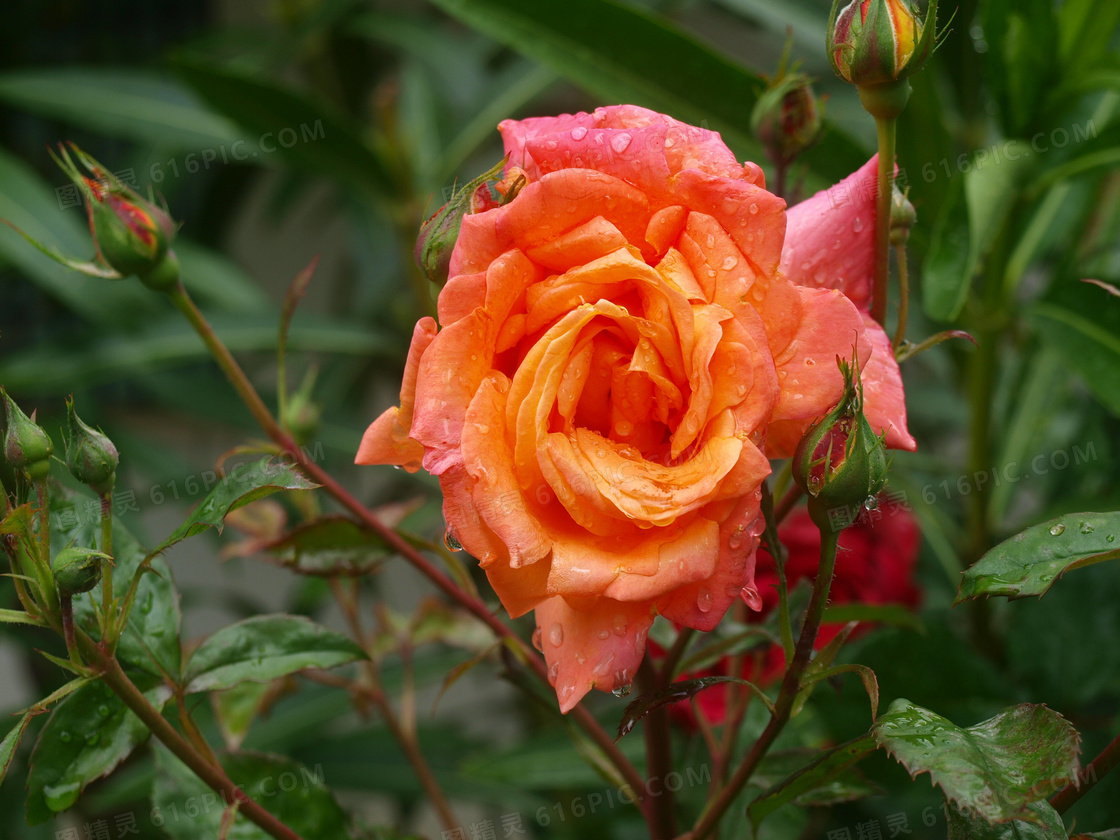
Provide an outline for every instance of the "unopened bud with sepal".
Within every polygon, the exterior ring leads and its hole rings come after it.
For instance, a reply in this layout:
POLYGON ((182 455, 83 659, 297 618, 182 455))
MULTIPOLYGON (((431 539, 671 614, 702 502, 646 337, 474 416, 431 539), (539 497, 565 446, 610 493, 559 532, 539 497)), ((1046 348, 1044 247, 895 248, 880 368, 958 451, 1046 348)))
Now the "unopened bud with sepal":
POLYGON ((112 491, 115 482, 116 472, 119 461, 119 453, 112 441, 100 431, 90 427, 77 416, 72 398, 67 400, 69 435, 66 451, 66 460, 69 471, 79 481, 87 485, 99 496, 104 496, 112 491))
POLYGON ((21 410, 2 388, 0 388, 4 403, 7 423, 3 441, 5 459, 13 468, 24 471, 33 480, 42 479, 49 473, 53 444, 48 434, 21 410))
POLYGON ((784 67, 757 100, 751 116, 751 126, 770 159, 778 166, 787 167, 796 157, 815 143, 820 136, 823 125, 820 102, 814 93, 809 77, 802 73, 784 73, 784 67))
POLYGON ((52 562, 51 567, 60 596, 69 597, 92 590, 101 579, 103 564, 112 560, 107 554, 94 549, 71 546, 60 550, 52 562))
POLYGON ((845 517, 836 517, 836 511, 851 511, 879 493, 886 483, 887 461, 883 438, 874 433, 862 411, 862 392, 858 363, 837 360, 844 382, 844 393, 839 403, 831 412, 813 424, 799 443, 793 459, 793 479, 808 497, 808 511, 819 528, 831 531, 838 530, 851 522, 845 517))

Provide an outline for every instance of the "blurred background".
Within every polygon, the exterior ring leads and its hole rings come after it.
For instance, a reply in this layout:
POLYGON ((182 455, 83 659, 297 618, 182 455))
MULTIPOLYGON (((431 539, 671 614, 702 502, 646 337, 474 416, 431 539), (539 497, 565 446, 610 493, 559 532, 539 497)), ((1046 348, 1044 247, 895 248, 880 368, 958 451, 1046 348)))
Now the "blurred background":
MULTIPOLYGON (((84 210, 47 150, 71 139, 140 193, 160 196, 181 225, 176 245, 186 284, 268 401, 275 403, 277 318, 286 287, 316 257, 315 276, 291 328, 289 382, 302 388, 301 438, 316 458, 371 506, 408 501, 400 527, 438 540, 442 532, 437 485, 424 475, 351 467, 361 431, 396 398, 412 325, 435 307, 433 293, 411 259, 417 227, 461 184, 500 160, 499 120, 631 101, 719 131, 739 157, 769 164, 750 130, 750 112, 787 43, 825 101, 826 134, 790 171, 790 202, 833 184, 874 153, 874 128, 851 88, 833 76, 823 51, 828 2, 739 0, 519 5, 513 2, 316 0, 139 3, 46 0, 5 5, 0 17, 0 216, 70 257, 92 256, 84 210)), ((847 656, 876 668, 885 700, 906 696, 964 725, 1018 701, 1047 702, 1082 729, 1090 757, 1115 734, 1120 688, 1120 578, 1105 566, 1072 575, 1043 600, 949 610, 959 573, 991 545, 1029 524, 1069 511, 1120 509, 1120 300, 1079 280, 1120 281, 1120 61, 1116 52, 1119 12, 1108 2, 968 0, 942 9, 949 33, 915 86, 899 129, 899 163, 919 220, 909 244, 916 299, 908 333, 915 342, 950 326, 983 338, 981 351, 955 341, 916 357, 903 367, 916 454, 895 457, 892 485, 912 508, 924 534, 916 581, 924 593, 920 630, 891 626, 861 639, 847 656)), ((61 443, 65 397, 72 393, 84 420, 105 429, 123 455, 116 500, 125 523, 151 545, 164 538, 205 494, 222 453, 261 436, 192 331, 165 299, 134 281, 88 280, 49 261, 5 227, 0 229, 0 384, 61 443)), ((558 721, 479 668, 447 691, 436 717, 426 713, 446 672, 487 645, 448 615, 421 647, 389 638, 406 653, 386 665, 386 680, 415 680, 422 691, 420 737, 468 824, 521 812, 531 836, 590 836, 641 836, 641 824, 619 807, 571 826, 533 822, 538 807, 604 785, 578 758, 558 721)), ((308 684, 278 701, 245 744, 298 757, 374 824, 435 836, 438 830, 396 746, 376 718, 355 715, 345 694, 308 684)), ((298 576, 236 548, 237 528, 176 548, 168 557, 182 591, 187 644, 245 615, 288 609, 342 627, 323 579, 298 576)), ((882 793, 830 813, 793 809, 766 829, 775 837, 817 836, 906 812, 913 837, 944 836, 944 824, 921 818, 940 799, 884 758, 868 768, 882 793)), ((0 838, 43 838, 129 812, 146 815, 152 760, 142 754, 55 823, 29 830, 23 821, 19 766, 0 790, 0 838)), ((61 674, 33 654, 41 638, 0 627, 0 708, 17 709, 59 684, 61 674)), ((823 690, 799 735, 811 740, 850 738, 866 725, 866 700, 849 687, 840 695, 823 690)), ((373 557, 381 565, 367 583, 368 601, 407 616, 431 593, 401 563, 373 557)), ((1120 782, 1108 780, 1073 812, 1094 828, 1120 824, 1120 782)), ((614 723, 624 703, 603 696, 595 708, 614 723)), ((698 755, 697 737, 682 732, 682 755, 698 755)), ((141 836, 163 836, 142 818, 141 836)), ((0 603, 15 600, 5 580, 0 603)))

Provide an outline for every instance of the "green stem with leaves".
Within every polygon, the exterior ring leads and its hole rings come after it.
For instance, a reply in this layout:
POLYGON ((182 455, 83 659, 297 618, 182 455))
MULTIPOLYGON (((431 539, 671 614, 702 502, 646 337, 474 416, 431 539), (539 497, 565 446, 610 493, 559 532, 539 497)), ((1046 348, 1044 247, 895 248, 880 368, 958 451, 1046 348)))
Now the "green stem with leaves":
MULTIPOLYGON (((495 615, 482 600, 466 592, 393 529, 382 522, 335 479, 309 457, 279 425, 241 368, 180 283, 168 292, 172 301, 190 322, 257 422, 270 439, 295 460, 306 475, 317 483, 343 507, 355 516, 363 526, 383 540, 392 550, 407 560, 442 592, 485 624, 500 638, 512 643, 540 680, 548 684, 547 667, 542 658, 495 615)), ((601 750, 634 791, 645 791, 643 778, 591 713, 581 704, 569 714, 601 750)), ((641 809, 648 823, 652 824, 651 797, 641 799, 641 809)))
POLYGON ((720 820, 741 792, 789 720, 794 702, 801 688, 801 679, 810 661, 827 602, 836 559, 839 533, 822 529, 820 560, 812 594, 793 659, 784 676, 773 713, 763 732, 755 742, 734 774, 715 799, 709 802, 692 830, 681 836, 678 840, 703 840, 715 830, 720 820))
MULTIPOLYGON (((105 625, 113 635, 106 638, 114 639, 116 630, 112 613, 113 597, 113 574, 114 562, 110 559, 104 561, 102 565, 102 609, 105 625)), ((101 552, 113 558, 112 535, 112 511, 110 494, 106 493, 100 497, 100 504, 101 552)))
POLYGON ((303 840, 298 834, 244 793, 228 776, 218 763, 208 761, 148 700, 124 672, 116 658, 105 651, 103 647, 83 636, 80 642, 83 652, 88 660, 101 670, 101 679, 148 728, 154 736, 207 785, 222 796, 225 802, 238 802, 241 813, 275 840, 303 840))

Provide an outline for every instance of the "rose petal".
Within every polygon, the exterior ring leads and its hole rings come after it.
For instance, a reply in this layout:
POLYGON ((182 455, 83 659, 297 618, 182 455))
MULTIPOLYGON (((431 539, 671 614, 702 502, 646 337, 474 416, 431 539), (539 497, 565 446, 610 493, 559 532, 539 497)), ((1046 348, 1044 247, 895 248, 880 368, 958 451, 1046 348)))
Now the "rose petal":
POLYGON ((379 416, 365 431, 355 459, 356 464, 390 464, 402 467, 410 472, 416 472, 420 467, 424 452, 422 445, 410 437, 413 422, 414 404, 418 373, 422 357, 437 335, 436 323, 431 317, 424 317, 415 325, 402 381, 400 407, 392 407, 379 416))
POLYGON ((791 281, 800 286, 841 290, 861 311, 870 307, 875 266, 874 233, 876 224, 877 154, 854 173, 835 185, 796 205, 787 212, 787 227, 780 269, 791 281))
POLYGON ((620 602, 607 598, 597 598, 583 610, 574 609, 563 597, 552 597, 540 604, 536 609, 535 614, 550 678, 554 680, 561 712, 568 713, 592 687, 607 691, 630 686, 645 652, 647 634, 654 618, 648 604, 620 602))
POLYGON ((864 400, 864 414, 875 433, 886 432, 886 444, 888 448, 915 451, 918 445, 908 431, 903 384, 900 370, 887 335, 868 313, 863 313, 865 328, 865 337, 872 347, 872 354, 861 370, 864 400))

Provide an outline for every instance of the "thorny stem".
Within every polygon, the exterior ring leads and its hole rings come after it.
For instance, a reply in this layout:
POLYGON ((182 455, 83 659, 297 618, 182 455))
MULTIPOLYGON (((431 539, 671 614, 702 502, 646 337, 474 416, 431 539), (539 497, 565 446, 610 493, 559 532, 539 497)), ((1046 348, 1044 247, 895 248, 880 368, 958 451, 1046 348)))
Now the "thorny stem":
POLYGON ((701 840, 711 834, 724 814, 731 806, 789 719, 794 701, 800 689, 801 679, 809 663, 826 605, 835 564, 839 533, 822 531, 822 537, 819 567, 810 602, 792 662, 786 671, 770 721, 728 783, 714 800, 710 801, 692 830, 682 835, 678 840, 701 840))
POLYGON ((890 232, 892 187, 894 171, 896 117, 876 117, 876 124, 878 144, 878 183, 876 199, 875 270, 871 314, 876 322, 885 327, 887 303, 890 257, 889 236, 890 232))
MULTIPOLYGON (((645 737, 648 775, 650 779, 661 780, 663 794, 653 799, 654 818, 650 825, 651 840, 667 840, 676 834, 674 799, 671 791, 664 785, 664 781, 672 770, 672 750, 669 711, 664 705, 647 715, 643 722, 645 737)), ((648 657, 643 660, 636 675, 643 693, 653 692, 666 687, 670 680, 665 678, 664 671, 660 677, 654 670, 648 657)))
POLYGON ((251 821, 276 840, 303 840, 299 835, 252 799, 233 782, 217 762, 210 762, 195 749, 148 700, 123 671, 118 661, 99 645, 85 638, 83 646, 86 656, 101 669, 104 682, 175 756, 227 802, 239 803, 241 812, 251 821))
POLYGON ((1090 763, 1078 777, 1080 784, 1069 784, 1050 799, 1050 804, 1059 814, 1063 814, 1100 781, 1100 780, 1120 763, 1120 735, 1117 735, 1090 763))
MULTIPOLYGON (((379 671, 372 658, 363 663, 366 679, 359 684, 361 689, 375 704, 381 713, 383 721, 393 737, 401 746, 421 785, 439 816, 441 822, 447 831, 454 831, 459 824, 436 777, 420 749, 414 732, 402 726, 395 710, 382 689, 379 671)), ((362 625, 357 606, 357 598, 354 592, 344 590, 339 580, 331 580, 330 585, 353 637, 358 644, 370 654, 372 647, 362 625)))
MULTIPOLYGON (((515 645, 540 680, 548 682, 547 667, 539 655, 488 609, 484 602, 464 591, 447 575, 405 540, 392 528, 383 523, 336 480, 309 457, 278 424, 228 349, 216 335, 183 286, 179 285, 168 293, 171 300, 190 322, 261 428, 273 441, 295 460, 306 475, 320 484, 325 491, 358 519, 363 526, 380 537, 389 547, 425 575, 439 590, 491 628, 497 636, 515 645)), ((581 704, 570 712, 574 720, 601 750, 635 791, 646 791, 640 774, 590 712, 581 704)), ((648 823, 651 815, 650 797, 642 795, 641 808, 648 823)))

